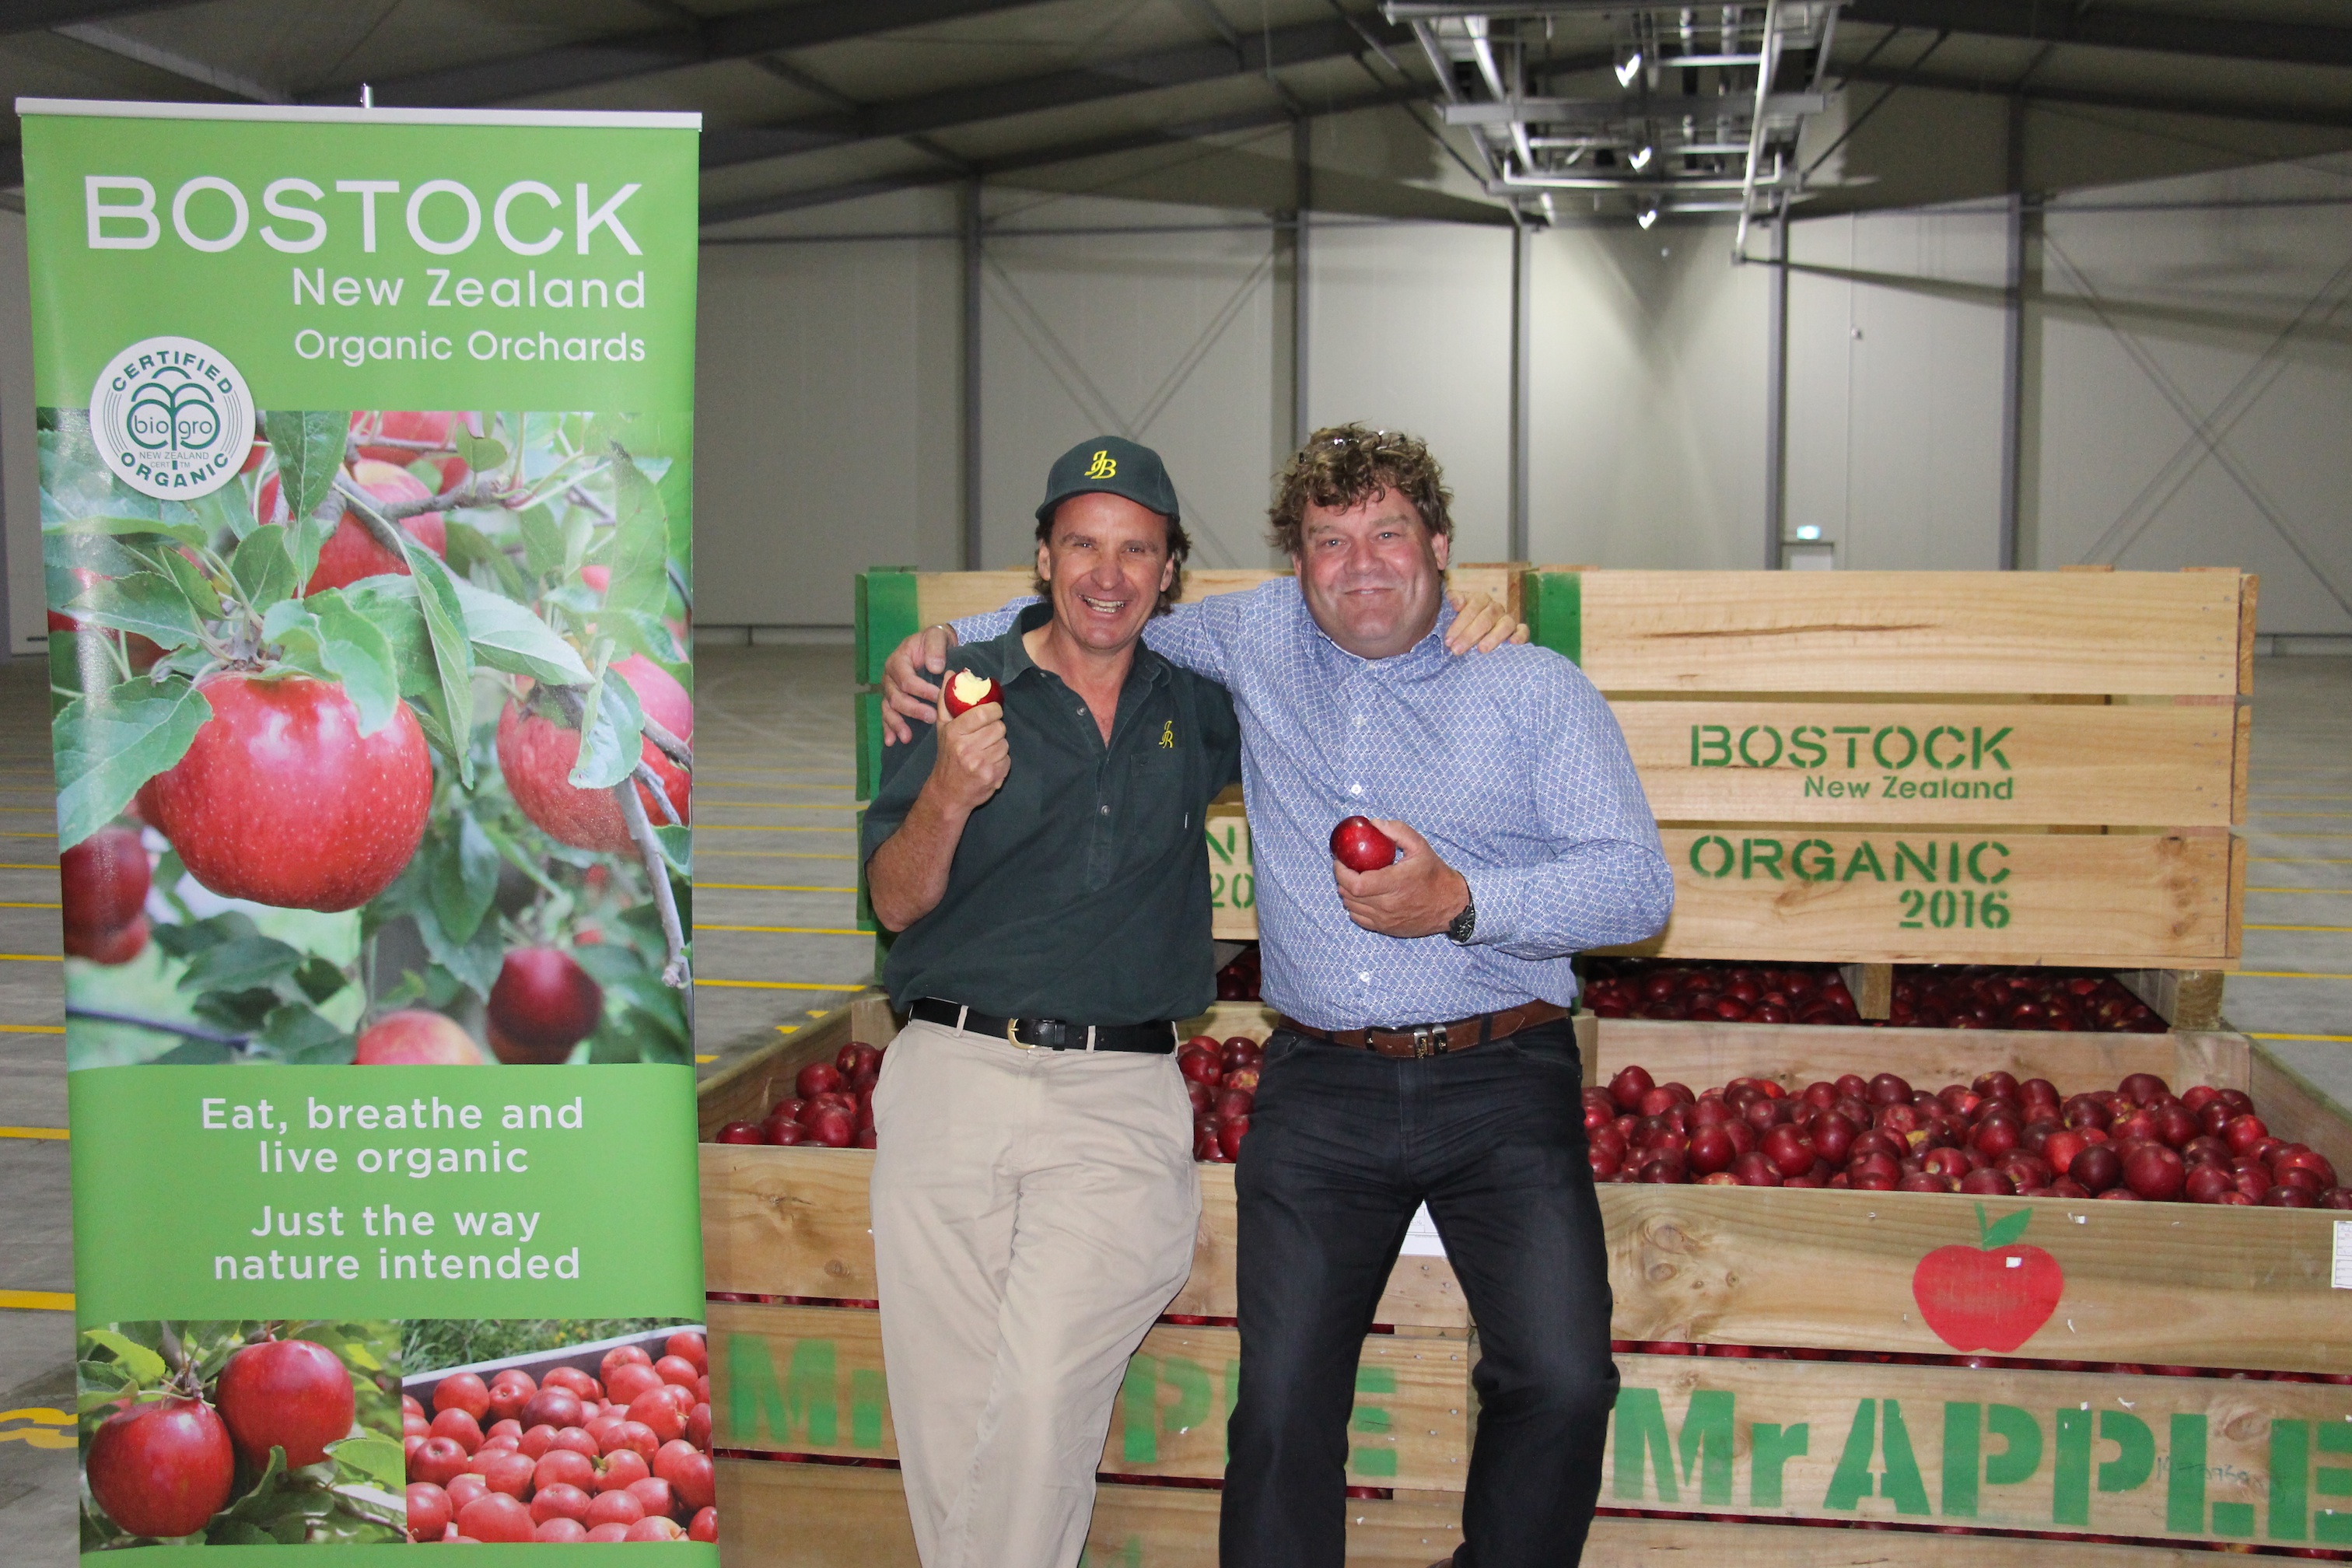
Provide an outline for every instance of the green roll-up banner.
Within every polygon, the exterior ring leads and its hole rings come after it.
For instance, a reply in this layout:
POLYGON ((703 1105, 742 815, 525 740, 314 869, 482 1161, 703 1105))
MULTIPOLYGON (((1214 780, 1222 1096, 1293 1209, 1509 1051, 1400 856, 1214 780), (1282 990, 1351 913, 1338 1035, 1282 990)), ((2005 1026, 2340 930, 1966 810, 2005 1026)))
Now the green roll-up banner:
POLYGON ((715 1564, 689 1005, 691 480, 698 116, 225 107, 22 100, 61 868, 74 1188, 83 1552, 198 1542, 223 1563, 289 1544, 374 1562, 420 1541, 481 1540, 494 1562, 603 1562, 593 1542, 673 1541, 666 1563, 715 1564))

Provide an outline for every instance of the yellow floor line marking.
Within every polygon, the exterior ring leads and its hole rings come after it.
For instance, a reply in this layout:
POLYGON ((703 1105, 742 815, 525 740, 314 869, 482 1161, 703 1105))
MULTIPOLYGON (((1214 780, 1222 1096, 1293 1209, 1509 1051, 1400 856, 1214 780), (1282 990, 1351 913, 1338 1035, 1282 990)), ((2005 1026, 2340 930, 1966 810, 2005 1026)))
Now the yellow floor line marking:
POLYGON ((773 858, 853 861, 859 858, 854 855, 833 853, 743 849, 723 850, 712 848, 699 851, 700 856, 708 858, 773 858))
MULTIPOLYGON (((761 808, 833 812, 859 810, 863 807, 856 804, 836 803, 802 803, 766 801, 704 800, 701 805, 710 808, 741 809, 761 808)), ((2352 814, 2328 813, 2305 815, 2344 816, 2352 814)))
POLYGON ((0 837, 10 838, 23 838, 54 840, 56 836, 54 831, 43 833, 7 830, 0 832, 0 837))
POLYGON ((2352 1043, 2352 1036, 2325 1034, 2277 1033, 2253 1033, 2248 1037, 2254 1039, 2270 1040, 2343 1043, 2352 1043))
MULTIPOLYGON (((695 779, 696 787, 742 788, 795 787, 828 791, 845 791, 854 788, 854 784, 777 784, 753 780, 737 780, 704 775, 695 779)), ((2352 798, 2348 797, 2309 797, 2314 798, 2352 798)))
POLYGON ((67 1031, 62 1025, 43 1025, 0 1023, 0 1033, 50 1034, 63 1034, 67 1031))
POLYGON ((787 1035, 799 1031, 801 1026, 793 1025, 781 1025, 775 1026, 778 1033, 787 1035))
POLYGON ((717 1060, 717 1054, 698 1054, 694 1058, 696 1065, 707 1065, 717 1060))
POLYGON ((873 933, 852 928, 808 928, 793 926, 740 924, 709 924, 697 922, 692 929, 698 932, 706 931, 777 934, 817 934, 832 936, 869 936, 873 933))
POLYGON ((2259 924, 2248 923, 2242 929, 2252 931, 2344 933, 2352 931, 2352 926, 2331 925, 2282 924, 2259 924))
POLYGON ((0 870, 36 870, 56 872, 58 868, 57 862, 24 863, 0 862, 0 870))
POLYGON ((0 1138, 66 1141, 69 1136, 68 1130, 61 1128, 32 1127, 0 1127, 0 1138))
MULTIPOLYGON (((740 890, 792 893, 832 893, 853 894, 856 891, 856 886, 743 884, 697 880, 694 885, 698 890, 740 890)), ((2272 889, 2247 889, 2251 891, 2272 889)))
POLYGON ((30 962, 62 962, 62 955, 0 953, 0 961, 30 962))
MULTIPOLYGON (((849 827, 829 828, 808 826, 737 825, 724 825, 698 822, 693 825, 697 831, 740 831, 767 833, 797 832, 802 833, 854 833, 856 829, 849 827)), ((2352 837, 2352 835, 2326 835, 2321 837, 2352 837)))
POLYGON ((48 910, 58 910, 62 907, 58 902, 23 901, 0 901, 0 909, 48 910))
POLYGON ((867 987, 871 982, 840 983, 836 984, 723 979, 699 977, 695 980, 697 986, 795 990, 825 993, 843 993, 858 991, 867 987))
POLYGON ((2287 978, 2335 981, 2352 980, 2352 973, 2345 973, 2309 972, 2269 972, 2241 970, 2230 973, 2238 977, 2287 978))
POLYGON ((21 1310, 70 1311, 74 1309, 74 1296, 68 1292, 56 1292, 0 1289, 0 1310, 21 1310))

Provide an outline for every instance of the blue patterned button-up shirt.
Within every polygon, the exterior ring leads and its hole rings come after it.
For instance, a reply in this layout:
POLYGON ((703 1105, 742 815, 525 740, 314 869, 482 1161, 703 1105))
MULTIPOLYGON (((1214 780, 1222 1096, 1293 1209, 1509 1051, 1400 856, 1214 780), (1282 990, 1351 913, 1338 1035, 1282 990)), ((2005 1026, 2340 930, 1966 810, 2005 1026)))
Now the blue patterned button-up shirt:
MULTIPOLYGON (((1673 907, 1672 876, 1619 727, 1601 695, 1570 660, 1530 645, 1456 658, 1444 648, 1450 605, 1429 637, 1397 657, 1368 661, 1340 649, 1318 626, 1292 577, 1176 608, 1147 627, 1145 642, 1171 661, 1218 680, 1231 691, 1242 726, 1244 795, 1253 837, 1264 1000, 1301 1021, 1325 1029, 1407 1025, 1469 1016, 1538 997, 1565 1005, 1577 993, 1570 956, 1586 949, 1643 940, 1662 928, 1673 907), (1477 912, 1474 941, 1391 938, 1356 927, 1339 900, 1328 842, 1334 825, 1356 814, 1408 822, 1469 882, 1477 912)), ((954 622, 962 641, 995 636, 1012 622, 1011 608, 954 622)))

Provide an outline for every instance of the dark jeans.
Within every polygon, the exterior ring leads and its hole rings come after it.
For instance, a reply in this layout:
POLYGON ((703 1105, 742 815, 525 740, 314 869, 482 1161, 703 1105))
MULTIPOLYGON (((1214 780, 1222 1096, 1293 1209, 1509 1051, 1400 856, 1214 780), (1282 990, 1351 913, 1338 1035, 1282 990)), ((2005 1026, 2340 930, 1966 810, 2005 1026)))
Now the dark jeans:
POLYGON ((1477 1328, 1475 1438, 1467 1482, 1459 1568, 1555 1568, 1578 1563, 1599 1492, 1602 1454, 1618 1381, 1609 1345, 1611 1306, 1604 1237, 1582 1131, 1580 1058, 1564 1019, 1454 1056, 1397 1060, 1278 1030, 1268 1041, 1263 1076, 1238 1165, 1237 1255, 1241 1365, 1238 1402, 1231 1416, 1220 1543, 1222 1568, 1342 1568, 1349 1430, 1360 1345, 1417 1204, 1427 1201, 1477 1328))

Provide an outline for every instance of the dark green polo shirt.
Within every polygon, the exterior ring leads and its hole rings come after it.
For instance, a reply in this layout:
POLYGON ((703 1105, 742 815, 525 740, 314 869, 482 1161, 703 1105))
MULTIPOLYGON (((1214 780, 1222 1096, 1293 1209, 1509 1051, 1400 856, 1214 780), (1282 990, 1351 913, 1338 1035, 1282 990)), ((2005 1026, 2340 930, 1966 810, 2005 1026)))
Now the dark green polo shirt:
MULTIPOLYGON (((1210 801, 1238 777, 1239 730, 1230 699, 1221 685, 1173 666, 1139 643, 1107 747, 1086 700, 1028 657, 1021 637, 1050 617, 1049 605, 1026 608, 1005 636, 957 649, 949 664, 1001 680, 1012 766, 1003 788, 966 821, 941 903, 895 938, 882 980, 898 1006, 931 995, 1000 1016, 1055 1017, 1087 1025, 1126 1025, 1199 1015, 1214 1000, 1209 870, 1203 816, 1210 801)), ((935 732, 919 725, 913 744, 885 748, 882 785, 865 816, 860 853, 866 858, 899 826, 929 775, 936 754, 935 732)))

